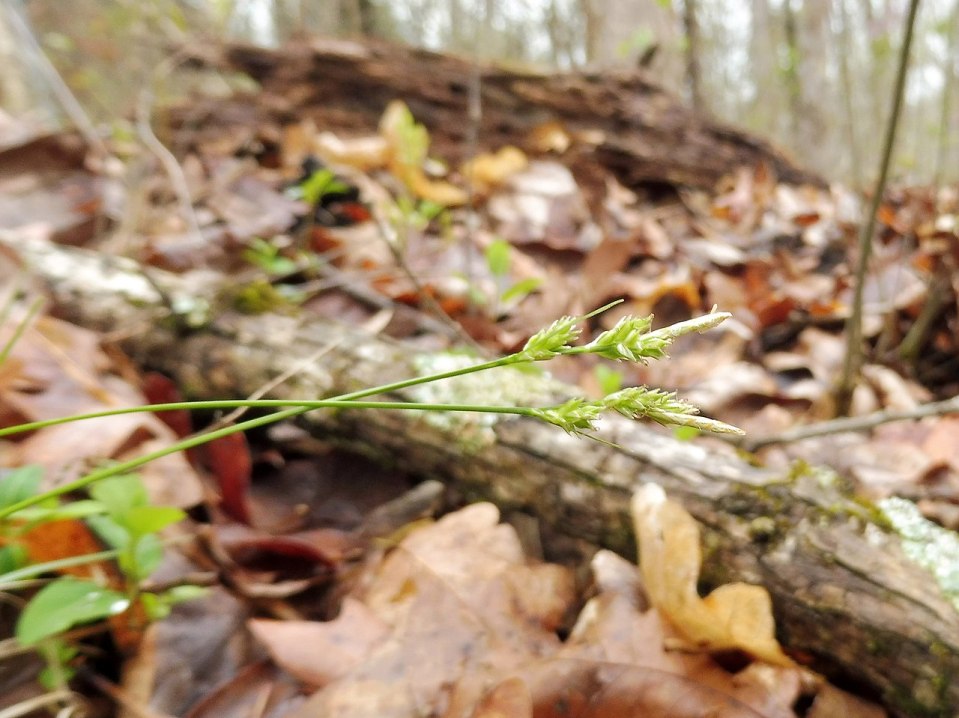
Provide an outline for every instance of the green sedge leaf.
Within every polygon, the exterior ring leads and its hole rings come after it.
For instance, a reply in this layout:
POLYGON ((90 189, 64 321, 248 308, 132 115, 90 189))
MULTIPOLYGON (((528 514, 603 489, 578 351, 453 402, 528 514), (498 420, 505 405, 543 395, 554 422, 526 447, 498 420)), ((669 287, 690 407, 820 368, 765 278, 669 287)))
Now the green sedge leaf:
POLYGON ((64 577, 49 584, 39 591, 23 610, 16 627, 16 637, 22 645, 33 645, 45 638, 62 633, 75 626, 103 619, 123 612, 129 607, 130 601, 124 594, 100 586, 94 582, 64 577))
POLYGON ((78 500, 58 506, 48 508, 43 506, 28 507, 17 512, 17 518, 29 523, 45 522, 63 519, 80 519, 95 515, 106 513, 106 507, 100 502, 89 500, 78 500))

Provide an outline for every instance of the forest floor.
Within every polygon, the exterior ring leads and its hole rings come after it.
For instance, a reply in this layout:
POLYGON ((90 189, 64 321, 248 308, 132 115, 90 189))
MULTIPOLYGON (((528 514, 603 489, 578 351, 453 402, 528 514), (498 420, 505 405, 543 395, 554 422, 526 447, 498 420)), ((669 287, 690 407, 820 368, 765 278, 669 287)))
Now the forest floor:
MULTIPOLYGON (((743 167, 711 190, 623 187, 613 176, 578 178, 564 160, 563 128, 554 126, 551 145, 538 154, 500 147, 454 169, 427 156, 428 136, 401 105, 393 104, 379 126, 344 136, 304 119, 214 135, 183 126, 158 132, 177 157, 173 169, 119 130, 108 142, 109 158, 89 153, 72 134, 32 135, 29 128, 0 116, 0 221, 8 297, 44 296, 17 258, 16 243, 41 240, 120 255, 216 289, 216 312, 306 314, 330 317, 432 352, 465 345, 489 357, 518 350, 531 335, 562 315, 581 315, 613 300, 625 300, 590 323, 593 336, 627 314, 654 315, 657 327, 720 308, 733 316, 716 330, 678 340, 666 361, 631 365, 590 357, 553 361, 550 372, 593 398, 636 384, 673 390, 711 417, 743 428, 753 462, 786 469, 798 461, 829 465, 871 502, 894 496, 912 499, 926 517, 951 530, 959 527, 959 417, 934 415, 787 441, 789 430, 833 418, 832 394, 843 358, 861 199, 845 188, 782 184, 768 166, 743 167)), ((174 533, 196 539, 168 552, 152 586, 192 579, 210 587, 206 597, 179 605, 169 617, 142 632, 87 636, 74 683, 94 715, 165 716, 695 716, 881 716, 885 709, 799 667, 718 656, 676 648, 681 634, 641 599, 644 579, 634 564, 604 550, 580 566, 546 562, 561 552, 502 522, 491 504, 453 506, 437 497, 413 523, 381 522, 387 507, 408 507, 417 480, 280 428, 213 444, 203 453, 170 456, 139 471, 153 502, 189 511, 174 533), (434 521, 425 517, 441 504, 449 512, 434 521)), ((868 352, 851 414, 908 413, 959 393, 959 253, 959 189, 948 187, 891 189, 881 206, 878 242, 865 285, 868 352)), ((59 321, 53 305, 29 322, 0 371, 2 426, 146 402, 174 401, 184 389, 111 350, 111 337, 59 321)), ((4 466, 42 465, 47 482, 63 482, 105 459, 121 459, 169 444, 220 417, 181 412, 48 427, 0 446, 4 466)), ((27 551, 34 562, 101 549, 100 540, 75 521, 65 534, 32 535, 27 551)), ((35 657, 20 654, 0 682, 0 712, 43 693, 35 657)), ((8 339, 17 327, 17 309, 0 331, 8 339)))

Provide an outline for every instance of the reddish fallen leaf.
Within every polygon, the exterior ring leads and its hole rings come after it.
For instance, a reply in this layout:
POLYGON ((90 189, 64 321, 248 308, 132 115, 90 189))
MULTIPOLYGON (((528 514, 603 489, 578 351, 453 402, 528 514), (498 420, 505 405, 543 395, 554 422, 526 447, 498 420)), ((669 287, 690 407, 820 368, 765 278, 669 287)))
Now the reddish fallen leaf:
POLYGON ((220 546, 238 563, 250 564, 277 569, 284 568, 279 562, 283 559, 288 559, 295 564, 335 566, 343 561, 346 556, 357 548, 356 540, 347 533, 336 529, 326 528, 281 535, 277 535, 236 524, 225 524, 215 528, 215 536, 220 546))
POLYGON ((227 514, 236 520, 248 525, 251 523, 248 495, 252 471, 252 460, 248 444, 243 433, 235 433, 212 440, 204 445, 204 460, 208 469, 214 477, 220 492, 221 506, 227 514))
MULTIPOLYGON (((173 381, 164 375, 157 372, 147 372, 143 377, 141 388, 149 404, 161 404, 174 403, 183 401, 182 395, 173 381)), ((155 415, 175 432, 180 438, 185 437, 192 433, 192 422, 189 410, 181 409, 181 410, 158 412, 155 415)))

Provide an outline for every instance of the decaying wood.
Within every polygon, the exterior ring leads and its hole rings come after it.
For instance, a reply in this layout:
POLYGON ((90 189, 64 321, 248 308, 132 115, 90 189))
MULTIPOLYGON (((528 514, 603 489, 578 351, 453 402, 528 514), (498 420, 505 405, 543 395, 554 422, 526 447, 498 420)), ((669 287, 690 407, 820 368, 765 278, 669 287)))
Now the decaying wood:
MULTIPOLYGON (((941 594, 933 577, 907 558, 896 536, 875 522, 871 509, 851 498, 828 473, 806 472, 790 477, 753 467, 734 456, 696 443, 678 442, 642 424, 611 420, 601 434, 616 447, 573 438, 556 429, 527 419, 502 420, 486 426, 474 419, 440 422, 413 412, 317 412, 302 417, 304 426, 323 439, 340 441, 424 478, 440 478, 472 497, 486 497, 505 507, 527 511, 563 533, 596 541, 632 556, 627 510, 630 493, 643 482, 656 482, 677 499, 706 527, 704 580, 713 585, 735 579, 765 585, 772 594, 780 637, 786 648, 814 657, 817 668, 849 677, 873 689, 898 715, 959 715, 959 613, 941 594)), ((36 273, 48 281, 60 313, 81 324, 122 337, 122 346, 141 363, 169 372, 195 398, 242 397, 325 347, 336 347, 298 369, 296 376, 273 392, 279 398, 317 398, 415 375, 436 358, 419 356, 405 347, 328 322, 271 315, 214 317, 204 328, 178 335, 157 325, 158 297, 133 262, 109 259, 84 251, 20 242, 17 249, 36 273)), ((181 280, 155 272, 154 280, 174 295, 189 296, 181 280)), ((563 394, 555 385, 532 381, 535 391, 563 394)), ((494 391, 511 393, 510 384, 500 377, 494 391)), ((489 386, 478 399, 489 403, 489 386)))
MULTIPOLYGON (((574 141, 566 156, 574 170, 589 175, 599 170, 613 172, 625 186, 678 185, 711 189, 721 177, 743 166, 768 165, 783 182, 824 184, 821 178, 801 169, 767 143, 744 132, 706 120, 689 110, 672 94, 650 81, 641 70, 540 74, 513 69, 485 67, 481 72, 482 112, 479 129, 480 147, 493 150, 511 143, 534 155, 542 152, 543 133, 557 126, 574 141)), ((290 122, 312 117, 320 128, 351 135, 373 133, 388 102, 398 98, 407 103, 416 118, 430 129, 436 155, 456 162, 470 151, 468 105, 473 66, 465 59, 385 43, 317 40, 275 50, 240 44, 189 48, 184 55, 203 65, 242 71, 262 85, 258 93, 229 104, 219 100, 202 123, 204 133, 216 133, 224 122, 253 124, 247 107, 258 108, 261 117, 290 122)), ((194 126, 203 106, 194 103, 173 114, 180 126, 194 126)))

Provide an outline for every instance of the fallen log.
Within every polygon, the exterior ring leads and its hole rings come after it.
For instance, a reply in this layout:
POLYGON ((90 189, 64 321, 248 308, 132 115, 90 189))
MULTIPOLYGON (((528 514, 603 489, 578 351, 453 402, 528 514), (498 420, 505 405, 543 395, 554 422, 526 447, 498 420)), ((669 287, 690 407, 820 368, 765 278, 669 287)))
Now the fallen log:
MULTIPOLYGON (((824 185, 824 180, 801 168, 768 143, 739 130, 700 117, 638 69, 553 74, 485 66, 478 68, 482 111, 476 127, 479 149, 493 149, 512 144, 533 155, 544 153, 545 137, 567 136, 571 142, 568 151, 560 147, 574 171, 594 178, 612 172, 622 184, 633 189, 651 185, 684 186, 712 189, 720 178, 743 166, 754 167, 763 163, 784 182, 824 185)), ((222 135, 224 122, 253 128, 268 118, 284 124, 312 117, 317 127, 350 135, 373 133, 388 102, 401 98, 430 131, 436 155, 459 162, 472 151, 469 102, 475 66, 462 58, 376 41, 313 40, 271 49, 242 44, 186 48, 181 55, 196 65, 244 72, 260 84, 258 93, 204 106, 203 101, 194 101, 171 113, 175 127, 201 127, 205 137, 222 135)))
MULTIPOLYGON (((599 432, 607 444, 578 439, 528 418, 491 420, 469 415, 438 418, 413 412, 329 411, 302 415, 302 426, 325 440, 339 442, 423 478, 440 478, 469 497, 489 499, 506 508, 530 512, 552 529, 635 555, 627 508, 633 489, 653 481, 682 503, 704 527, 704 583, 711 586, 735 580, 761 584, 771 592, 780 640, 789 651, 812 657, 814 668, 873 690, 897 716, 954 716, 959 712, 959 614, 931 574, 907 557, 901 540, 874 508, 856 499, 836 476, 825 470, 796 470, 791 476, 754 467, 732 454, 696 443, 680 442, 639 423, 611 420, 599 432)), ((153 271, 148 282, 137 263, 39 242, 5 240, 0 232, 0 243, 18 252, 35 275, 47 282, 60 316, 121 338, 121 346, 141 364, 168 372, 192 398, 244 397, 295 365, 296 375, 271 392, 275 398, 320 398, 437 370, 450 356, 413 353, 409 348, 327 321, 266 314, 212 316, 204 327, 181 334, 155 321, 164 311, 156 287, 161 287, 181 305, 203 306, 209 298, 199 297, 175 276, 153 271)), ((502 373, 433 395, 436 401, 554 401, 573 390, 546 379, 524 374, 521 381, 502 373)))

